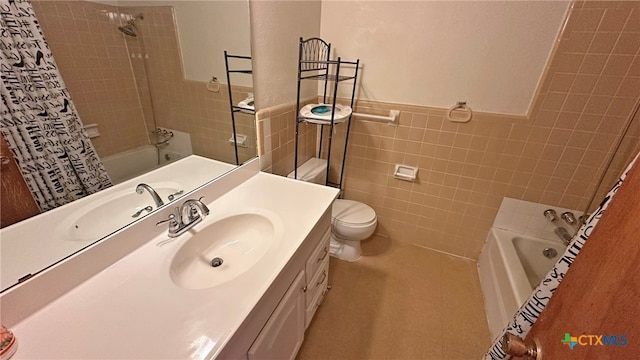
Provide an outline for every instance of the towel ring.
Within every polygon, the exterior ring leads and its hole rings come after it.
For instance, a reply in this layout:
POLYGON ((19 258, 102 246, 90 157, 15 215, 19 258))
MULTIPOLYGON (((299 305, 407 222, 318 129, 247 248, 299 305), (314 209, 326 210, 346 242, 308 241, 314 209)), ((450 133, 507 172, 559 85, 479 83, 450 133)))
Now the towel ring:
POLYGON ((473 113, 471 109, 466 103, 467 102, 462 102, 458 101, 455 105, 451 107, 447 113, 447 118, 449 121, 456 122, 464 123, 470 121, 473 115, 473 113), (454 111, 460 109, 464 111, 467 111, 467 116, 463 118, 454 118, 451 116, 454 111))
POLYGON ((215 76, 212 76, 211 80, 207 83, 207 89, 212 92, 218 93, 220 90, 220 84, 215 76))

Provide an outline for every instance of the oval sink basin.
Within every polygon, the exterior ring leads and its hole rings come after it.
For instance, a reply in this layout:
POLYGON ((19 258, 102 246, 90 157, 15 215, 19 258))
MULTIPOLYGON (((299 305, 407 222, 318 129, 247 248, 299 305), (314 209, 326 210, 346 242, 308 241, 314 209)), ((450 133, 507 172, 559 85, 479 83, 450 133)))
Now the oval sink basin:
MULTIPOLYGON (((123 189, 107 196, 99 194, 83 206, 79 207, 76 211, 68 216, 66 220, 60 223, 58 227, 65 236, 65 240, 78 241, 97 240, 129 224, 134 221, 147 215, 157 207, 148 193, 137 194, 134 189, 123 189), (138 217, 131 216, 146 207, 150 207, 151 210, 144 210, 139 212, 138 217)), ((155 189, 164 201, 168 203, 167 196, 176 192, 181 188, 178 184, 173 185, 153 184, 155 189)))
POLYGON ((191 236, 176 253, 170 265, 170 275, 172 280, 176 285, 188 289, 206 289, 224 283, 246 272, 261 259, 276 240, 274 223, 264 215, 253 213, 247 213, 230 216, 217 221, 198 231, 190 230, 191 236))

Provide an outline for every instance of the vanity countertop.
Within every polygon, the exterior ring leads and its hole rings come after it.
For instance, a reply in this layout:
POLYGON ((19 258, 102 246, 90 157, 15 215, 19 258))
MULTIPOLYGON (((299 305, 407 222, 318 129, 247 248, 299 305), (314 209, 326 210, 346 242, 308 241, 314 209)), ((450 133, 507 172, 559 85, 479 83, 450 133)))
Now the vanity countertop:
MULTIPOLYGON (((272 248, 254 267, 230 281, 207 289, 189 290, 175 285, 168 273, 171 260, 189 234, 185 234, 177 238, 169 238, 165 231, 104 270, 47 305, 11 328, 20 343, 14 359, 52 359, 56 358, 97 359, 135 358, 212 359, 218 355, 290 259, 338 194, 338 190, 263 173, 258 173, 225 195, 207 204, 211 210, 210 215, 189 231, 196 232, 209 224, 232 214, 267 211, 281 222, 282 242, 272 248)), ((146 236, 143 232, 135 233, 134 224, 126 236, 146 236)), ((161 217, 150 217, 145 221, 160 221, 161 217)))

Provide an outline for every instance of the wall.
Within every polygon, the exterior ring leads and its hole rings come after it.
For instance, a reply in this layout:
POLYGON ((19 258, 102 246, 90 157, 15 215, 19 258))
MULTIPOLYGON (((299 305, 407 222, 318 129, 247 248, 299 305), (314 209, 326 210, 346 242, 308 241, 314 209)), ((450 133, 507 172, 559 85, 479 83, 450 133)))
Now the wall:
MULTIPOLYGON (((256 115, 256 128, 258 139, 258 151, 262 170, 285 176, 293 170, 295 142, 295 123, 296 115, 295 104, 297 92, 296 81, 299 38, 319 37, 320 31, 320 21, 321 1, 250 1, 250 8, 252 47, 256 101, 256 106, 259 110, 256 115)), ((299 159, 300 164, 312 157, 315 150, 316 127, 308 124, 301 124, 299 131, 300 146, 299 159)), ((301 87, 301 98, 305 104, 314 99, 317 92, 316 84, 309 82, 301 87)))
MULTIPOLYGON (((297 112, 295 108, 295 102, 262 109, 256 113, 256 126, 258 137, 258 152, 260 159, 260 166, 261 170, 286 177, 294 169, 295 155, 295 121, 297 112)), ((314 156, 316 147, 316 136, 317 126, 305 123, 301 123, 298 130, 299 134, 298 164, 302 164, 309 159, 314 156)), ((313 98, 302 101, 302 105, 312 102, 313 98)))
POLYGON ((126 45, 121 34, 117 29, 120 20, 117 16, 117 8, 109 5, 79 1, 33 1, 33 6, 47 40, 84 124, 99 124, 101 136, 92 140, 98 154, 104 156, 116 153, 147 144, 149 138, 137 92, 136 82, 131 71, 126 45))
MULTIPOLYGON (((368 112, 367 107, 403 109, 399 126, 395 127, 372 123, 356 122, 348 156, 345 190, 345 196, 372 204, 380 216, 380 231, 397 239, 476 259, 503 196, 556 206, 581 210, 586 207, 603 167, 606 159, 639 97, 640 31, 638 16, 640 1, 619 3, 578 3, 570 15, 555 52, 546 70, 545 78, 538 90, 531 117, 510 117, 487 113, 475 115, 471 123, 457 124, 443 120, 444 109, 358 101, 359 111, 368 112), (396 162, 420 167, 420 182, 407 183, 389 177, 396 162)), ((638 140, 637 126, 629 133, 623 153, 629 153, 638 140)))
MULTIPOLYGON (((121 7, 120 10, 129 14, 144 13, 145 19, 136 23, 141 36, 125 38, 131 57, 132 67, 138 81, 142 102, 146 110, 147 118, 159 126, 190 133, 194 154, 230 163, 236 163, 233 145, 228 141, 232 136, 228 90, 227 85, 222 85, 218 93, 207 90, 207 81, 193 81, 185 79, 183 75, 181 52, 174 20, 173 8, 169 6, 143 6, 139 7, 121 7)), ((238 129, 249 136, 249 147, 241 150, 256 150, 253 120, 253 116, 237 113, 236 120, 238 129)), ((252 92, 252 88, 233 85, 233 98, 236 103, 246 97, 248 92, 252 92)), ((255 156, 254 151, 241 156, 241 163, 255 156)), ((242 75, 238 75, 231 80, 239 80, 242 75)), ((251 79, 251 75, 243 75, 244 79, 251 79)))
MULTIPOLYGON (((476 112, 471 122, 462 124, 445 121, 446 108, 407 105, 402 103, 358 100, 356 110, 360 112, 383 113, 391 109, 402 110, 398 126, 356 120, 353 124, 346 165, 344 197, 369 203, 379 215, 378 232, 396 239, 466 257, 477 258, 503 196, 572 209, 584 209, 588 203, 606 159, 640 95, 640 8, 640 1, 626 2, 576 2, 548 63, 528 116, 513 116, 476 112), (419 167, 419 181, 414 183, 400 181, 390 176, 395 162, 419 167)), ((631 153, 638 142, 638 126, 630 130, 623 153, 631 153)), ((365 67, 362 73, 362 83, 367 85, 370 77, 392 77, 393 73, 384 68, 377 75, 365 67)), ((404 20, 381 22, 378 31, 403 26, 404 20)), ((280 53, 254 52, 254 56, 273 57, 272 62, 280 60, 280 53)), ((396 85, 395 90, 409 97, 415 89, 396 85)), ((338 127, 337 137, 344 136, 344 127, 338 127)), ((354 28, 347 32, 356 34, 363 29, 354 28)), ((295 78, 286 85, 294 89, 295 78)), ((383 51, 372 47, 370 53, 383 51)), ((260 14, 252 13, 252 19, 260 14)))
MULTIPOLYGON (((256 107, 262 109, 296 101, 296 88, 298 49, 299 38, 319 37, 320 33, 320 21, 321 1, 261 1, 251 0, 250 5, 251 30, 255 91, 260 96, 256 96, 256 107)), ((302 89, 301 98, 306 98, 316 94, 317 88, 310 82, 302 89)))
MULTIPOLYGON (((224 56, 222 51, 227 50, 229 54, 250 56, 250 31, 248 7, 248 0, 204 1, 119 1, 119 6, 170 6, 174 8, 180 51, 182 59, 185 79, 204 82, 210 80, 212 76, 216 76, 221 82, 226 84, 224 56)), ((244 76, 233 80, 233 84, 250 87, 252 86, 251 77, 244 76)))
POLYGON ((332 43, 335 55, 347 59, 361 58, 362 64, 362 79, 358 99, 448 108, 458 101, 466 101, 477 111, 519 115, 527 114, 550 52, 561 26, 569 1, 323 1, 322 6, 321 37, 332 43))

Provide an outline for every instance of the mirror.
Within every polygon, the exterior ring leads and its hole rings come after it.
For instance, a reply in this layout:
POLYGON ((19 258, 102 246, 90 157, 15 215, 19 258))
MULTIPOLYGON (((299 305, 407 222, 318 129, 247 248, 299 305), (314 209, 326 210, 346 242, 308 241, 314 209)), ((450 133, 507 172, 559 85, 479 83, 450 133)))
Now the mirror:
MULTIPOLYGON (((231 74, 228 86, 224 53, 251 57, 248 1, 102 1, 32 0, 33 8, 83 125, 115 186, 126 184, 131 193, 135 193, 135 185, 131 186, 126 180, 148 173, 157 175, 160 166, 183 160, 191 154, 234 166, 221 166, 217 175, 256 156, 256 138, 253 111, 234 112, 236 136, 234 142, 229 91, 230 87, 234 106, 253 97, 251 74, 231 74), (235 143, 239 151, 236 162, 235 143)), ((166 193, 159 192, 167 203, 169 194, 176 198, 209 180, 213 176, 209 172, 207 178, 196 183, 163 185, 166 193)), ((45 267, 86 246, 86 242, 53 257, 45 267)), ((101 227, 100 234, 92 233, 91 243, 122 227, 112 228, 101 227)), ((250 59, 228 65, 252 69, 250 59)), ((102 201, 97 193, 79 200, 92 199, 94 204, 102 201)), ((150 194, 136 195, 149 200, 152 205, 150 194)), ((135 221, 149 212, 143 208, 141 216, 130 220, 135 221)), ((3 281, 1 291, 10 285, 3 281)), ((60 212, 67 204, 53 210, 60 212)))

